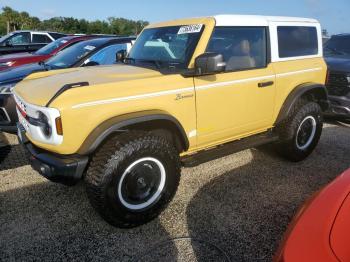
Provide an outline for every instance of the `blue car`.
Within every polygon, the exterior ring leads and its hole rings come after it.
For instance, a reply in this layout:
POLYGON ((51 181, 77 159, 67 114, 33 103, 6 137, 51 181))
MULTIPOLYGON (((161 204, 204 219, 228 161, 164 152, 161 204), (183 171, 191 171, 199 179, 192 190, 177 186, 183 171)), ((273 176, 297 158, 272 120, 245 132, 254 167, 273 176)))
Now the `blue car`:
POLYGON ((16 132, 16 123, 18 119, 16 114, 15 103, 11 92, 15 85, 29 75, 36 72, 85 66, 108 65, 116 63, 118 59, 116 55, 129 51, 135 38, 136 37, 104 37, 102 38, 97 38, 80 42, 62 51, 55 56, 44 62, 24 65, 0 72, 0 131, 11 133, 16 132))

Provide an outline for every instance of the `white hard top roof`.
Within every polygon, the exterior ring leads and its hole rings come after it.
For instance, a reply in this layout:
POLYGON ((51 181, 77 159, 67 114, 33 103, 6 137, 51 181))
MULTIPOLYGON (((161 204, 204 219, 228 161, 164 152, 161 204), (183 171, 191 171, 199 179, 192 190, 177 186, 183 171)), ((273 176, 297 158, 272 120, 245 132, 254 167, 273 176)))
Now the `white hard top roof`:
POLYGON ((217 27, 218 26, 235 26, 239 25, 244 26, 267 26, 272 22, 283 22, 306 23, 320 23, 315 19, 306 18, 292 17, 267 16, 249 15, 226 15, 222 14, 224 15, 220 15, 212 16, 215 18, 217 27))

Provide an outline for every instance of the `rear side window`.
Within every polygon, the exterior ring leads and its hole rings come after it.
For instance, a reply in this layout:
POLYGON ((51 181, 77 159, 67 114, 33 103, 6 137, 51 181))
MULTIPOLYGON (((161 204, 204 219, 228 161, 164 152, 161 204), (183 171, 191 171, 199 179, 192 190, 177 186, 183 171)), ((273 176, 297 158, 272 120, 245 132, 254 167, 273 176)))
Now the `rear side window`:
POLYGON ((281 58, 296 57, 314 55, 318 54, 318 42, 317 31, 316 27, 294 26, 280 26, 277 28, 278 34, 279 56, 281 58))
POLYGON ((33 38, 32 42, 35 43, 51 43, 52 41, 47 35, 37 34, 33 34, 33 38))

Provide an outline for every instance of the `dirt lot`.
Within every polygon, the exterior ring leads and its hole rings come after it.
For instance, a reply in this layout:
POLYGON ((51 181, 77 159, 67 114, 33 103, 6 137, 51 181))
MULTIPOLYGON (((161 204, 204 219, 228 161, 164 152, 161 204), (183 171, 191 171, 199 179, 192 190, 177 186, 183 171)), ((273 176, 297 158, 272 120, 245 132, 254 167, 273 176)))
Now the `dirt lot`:
MULTIPOLYGON (((327 125, 315 153, 307 160, 301 163, 290 163, 275 155, 269 147, 248 150, 193 168, 183 169, 181 184, 174 200, 166 211, 156 220, 142 227, 130 230, 122 230, 111 227, 96 214, 87 201, 83 184, 71 188, 49 182, 42 178, 27 165, 21 149, 18 145, 0 148, 0 221, 0 260, 45 260, 50 261, 67 260, 162 261, 224 261, 228 258, 232 261, 270 261, 278 243, 290 220, 297 209, 311 194, 326 184, 350 166, 350 133, 348 128, 327 125)), ((10 138, 13 145, 16 139, 10 138)))

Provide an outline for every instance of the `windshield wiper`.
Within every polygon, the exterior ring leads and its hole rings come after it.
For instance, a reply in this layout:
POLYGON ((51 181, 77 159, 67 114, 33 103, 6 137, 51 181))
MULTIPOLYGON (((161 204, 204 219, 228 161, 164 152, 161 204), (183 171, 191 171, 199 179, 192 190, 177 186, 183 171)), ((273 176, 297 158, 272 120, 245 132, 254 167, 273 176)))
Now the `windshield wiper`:
POLYGON ((162 68, 161 67, 161 62, 157 60, 145 59, 136 59, 131 57, 127 57, 126 59, 125 57, 125 61, 131 61, 135 64, 137 62, 145 63, 149 63, 154 64, 157 68, 158 69, 162 68))
POLYGON ((131 61, 135 62, 135 59, 130 57, 126 57, 125 60, 126 61, 131 61))
POLYGON ((159 70, 161 67, 160 61, 156 60, 141 59, 138 60, 138 61, 147 63, 151 63, 155 65, 156 65, 156 66, 159 70))

